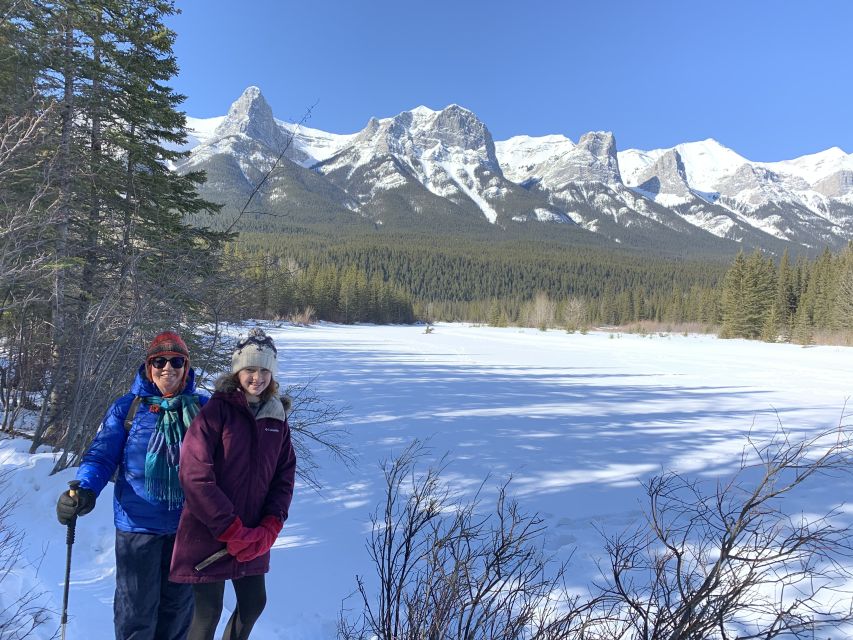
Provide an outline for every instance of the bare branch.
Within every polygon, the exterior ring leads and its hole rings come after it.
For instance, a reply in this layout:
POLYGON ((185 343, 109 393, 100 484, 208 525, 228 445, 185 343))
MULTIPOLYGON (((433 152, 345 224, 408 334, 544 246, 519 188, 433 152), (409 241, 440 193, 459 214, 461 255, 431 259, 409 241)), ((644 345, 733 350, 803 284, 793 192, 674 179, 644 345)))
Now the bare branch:
POLYGON ((715 482, 709 492, 705 488, 710 483, 696 482, 670 471, 645 482, 649 503, 648 526, 605 540, 609 559, 606 581, 600 587, 607 612, 599 614, 630 628, 632 637, 677 640, 746 638, 805 637, 816 630, 837 628, 853 622, 849 581, 853 576, 849 566, 853 554, 850 525, 842 523, 839 506, 831 507, 822 516, 790 515, 782 510, 782 499, 816 478, 830 479, 851 472, 851 432, 843 417, 838 427, 800 441, 780 427, 772 438, 763 441, 750 436, 737 473, 726 482, 715 482))
POLYGON ((480 496, 484 484, 466 501, 456 496, 439 478, 448 463, 444 460, 420 474, 415 471, 416 464, 426 453, 424 445, 416 440, 395 459, 382 465, 386 482, 385 500, 372 519, 373 529, 366 548, 376 570, 376 586, 370 589, 364 577, 357 577, 358 592, 362 600, 362 615, 352 622, 342 613, 338 629, 342 638, 417 639, 458 638, 492 640, 565 638, 570 633, 580 634, 590 625, 590 603, 569 595, 564 579, 567 565, 553 563, 542 551, 543 522, 538 516, 524 514, 507 493, 509 481, 498 488, 494 511, 482 514, 480 496))

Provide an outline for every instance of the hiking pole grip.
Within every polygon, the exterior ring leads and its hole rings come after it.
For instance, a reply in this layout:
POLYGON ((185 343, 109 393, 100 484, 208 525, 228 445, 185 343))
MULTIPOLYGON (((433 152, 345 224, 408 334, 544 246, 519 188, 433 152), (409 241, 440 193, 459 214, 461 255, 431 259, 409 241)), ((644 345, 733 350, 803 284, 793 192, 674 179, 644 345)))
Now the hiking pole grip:
MULTIPOLYGON (((67 526, 66 544, 69 548, 69 556, 70 554, 70 546, 74 544, 75 540, 76 523, 77 517, 75 514, 67 526)), ((77 491, 80 485, 80 480, 73 480, 69 482, 69 488, 68 493, 70 497, 75 498, 77 497, 77 491)))

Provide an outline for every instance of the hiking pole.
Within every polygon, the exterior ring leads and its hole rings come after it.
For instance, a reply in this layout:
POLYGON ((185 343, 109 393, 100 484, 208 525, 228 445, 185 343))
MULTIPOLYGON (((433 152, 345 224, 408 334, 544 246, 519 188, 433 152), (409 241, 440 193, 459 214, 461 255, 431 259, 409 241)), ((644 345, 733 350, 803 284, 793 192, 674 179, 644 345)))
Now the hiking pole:
MULTIPOLYGON (((69 593, 71 563, 72 549, 75 539, 75 533, 77 516, 75 514, 67 525, 66 546, 67 544, 66 558, 65 577, 63 599, 63 605, 61 619, 61 640, 65 640, 66 636, 67 612, 69 593)), ((69 497, 75 497, 80 484, 78 480, 69 481, 69 497)))
POLYGON ((227 547, 214 553, 194 567, 195 572, 199 572, 228 554, 227 547))

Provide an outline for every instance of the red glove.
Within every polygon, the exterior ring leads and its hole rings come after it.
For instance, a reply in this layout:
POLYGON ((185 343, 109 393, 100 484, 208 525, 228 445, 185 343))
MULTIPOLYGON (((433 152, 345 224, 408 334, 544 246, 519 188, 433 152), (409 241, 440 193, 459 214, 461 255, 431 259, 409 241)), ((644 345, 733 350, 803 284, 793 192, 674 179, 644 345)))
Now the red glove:
MULTIPOLYGON (((251 529, 253 541, 234 554, 239 562, 248 562, 269 552, 283 526, 283 521, 275 516, 269 515, 264 517, 258 527, 251 529), (257 538, 253 535, 257 532, 257 538)), ((229 553, 231 553, 231 548, 229 543, 229 553)))
POLYGON ((239 559, 239 555, 247 549, 256 545, 263 539, 263 530, 261 527, 253 528, 244 527, 240 518, 236 517, 230 526, 221 534, 216 538, 221 542, 225 542, 229 554, 239 559))

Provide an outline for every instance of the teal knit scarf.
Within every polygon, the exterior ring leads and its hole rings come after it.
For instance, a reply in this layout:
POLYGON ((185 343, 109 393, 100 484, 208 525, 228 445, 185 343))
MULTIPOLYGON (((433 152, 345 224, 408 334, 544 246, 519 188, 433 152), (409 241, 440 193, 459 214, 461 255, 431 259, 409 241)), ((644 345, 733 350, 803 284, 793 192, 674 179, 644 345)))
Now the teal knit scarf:
POLYGON ((192 420, 201 410, 196 396, 184 394, 170 399, 155 396, 144 398, 144 402, 149 405, 150 410, 158 414, 157 422, 148 443, 145 464, 145 489, 149 496, 157 501, 166 503, 169 511, 182 507, 184 497, 178 478, 181 443, 188 427, 192 420))

